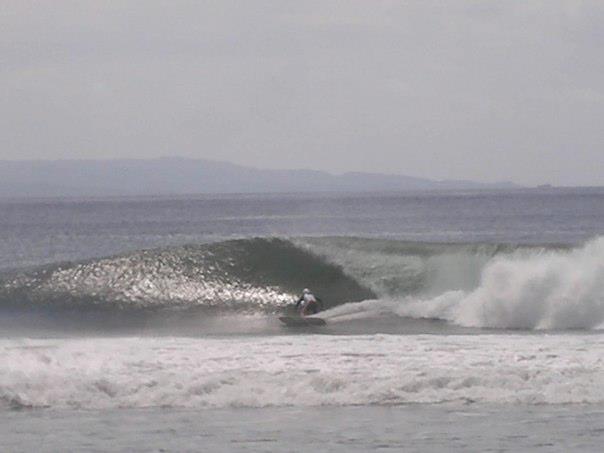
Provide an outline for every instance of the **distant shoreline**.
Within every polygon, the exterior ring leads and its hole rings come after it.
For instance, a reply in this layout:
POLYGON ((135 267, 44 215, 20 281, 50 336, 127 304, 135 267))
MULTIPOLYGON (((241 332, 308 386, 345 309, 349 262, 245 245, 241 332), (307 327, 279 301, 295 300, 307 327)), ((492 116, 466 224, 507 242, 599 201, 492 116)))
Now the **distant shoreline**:
POLYGON ((569 194, 599 194, 604 195, 604 186, 588 186, 584 187, 551 187, 546 189, 539 187, 524 187, 508 189, 425 190, 391 191, 339 192, 335 191, 325 192, 258 192, 236 193, 205 193, 171 194, 112 195, 58 195, 36 196, 5 196, 0 193, 0 203, 18 203, 29 202, 33 203, 56 202, 93 202, 166 201, 203 200, 215 200, 273 198, 309 199, 348 198, 396 197, 417 197, 448 196, 453 197, 487 195, 496 193, 507 195, 550 192, 556 194, 564 193, 569 194))
POLYGON ((72 160, 0 161, 0 198, 65 197, 186 196, 214 194, 353 193, 440 191, 521 189, 522 187, 511 182, 484 183, 460 180, 435 180, 402 175, 355 172, 336 174, 314 170, 282 170, 260 169, 211 160, 176 158, 160 158, 156 159, 88 160, 72 160))

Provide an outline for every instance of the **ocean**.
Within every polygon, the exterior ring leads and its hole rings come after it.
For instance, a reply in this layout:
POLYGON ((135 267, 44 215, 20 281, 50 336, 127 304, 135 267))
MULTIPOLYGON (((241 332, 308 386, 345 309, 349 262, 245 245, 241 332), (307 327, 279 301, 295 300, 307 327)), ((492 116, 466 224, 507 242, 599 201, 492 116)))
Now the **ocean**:
POLYGON ((604 189, 543 189, 532 190, 348 194, 219 195, 142 198, 0 200, 0 447, 1 451, 370 451, 600 451, 604 435, 604 189), (326 326, 292 329, 277 320, 306 286, 324 300, 326 326))

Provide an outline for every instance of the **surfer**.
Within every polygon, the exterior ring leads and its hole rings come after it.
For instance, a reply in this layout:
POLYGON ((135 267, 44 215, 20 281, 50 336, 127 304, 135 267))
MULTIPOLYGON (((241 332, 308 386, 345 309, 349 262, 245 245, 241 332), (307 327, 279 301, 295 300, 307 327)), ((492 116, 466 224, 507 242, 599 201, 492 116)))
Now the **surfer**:
POLYGON ((296 304, 296 310, 301 317, 304 317, 313 314, 315 314, 322 310, 322 301, 317 297, 306 287, 298 300, 296 304))

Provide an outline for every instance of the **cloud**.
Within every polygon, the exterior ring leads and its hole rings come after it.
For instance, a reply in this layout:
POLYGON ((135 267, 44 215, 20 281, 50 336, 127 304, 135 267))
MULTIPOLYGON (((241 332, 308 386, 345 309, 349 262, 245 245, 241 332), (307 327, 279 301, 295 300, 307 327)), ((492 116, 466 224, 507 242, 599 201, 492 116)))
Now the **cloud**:
POLYGON ((604 184, 604 178, 597 169, 604 165, 604 133, 595 119, 604 117, 603 3, 599 2, 561 1, 494 2, 388 1, 197 1, 33 2, 8 0, 0 13, 0 158, 117 157, 148 157, 171 154, 220 159, 263 167, 309 167, 334 171, 361 170, 396 172, 432 178, 462 178, 488 181, 512 179, 519 183, 604 184))

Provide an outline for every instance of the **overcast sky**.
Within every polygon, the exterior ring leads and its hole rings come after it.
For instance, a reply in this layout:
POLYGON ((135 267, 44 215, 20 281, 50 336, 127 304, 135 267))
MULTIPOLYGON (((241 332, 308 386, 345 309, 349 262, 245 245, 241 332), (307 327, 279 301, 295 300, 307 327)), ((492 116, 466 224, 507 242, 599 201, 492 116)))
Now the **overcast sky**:
POLYGON ((268 168, 311 168, 339 172, 354 170, 395 173, 440 179, 509 180, 523 184, 604 185, 604 1, 498 1, 263 0, 167 1, 45 1, 3 0, 0 4, 0 159, 156 157, 170 155, 215 159, 268 168))

